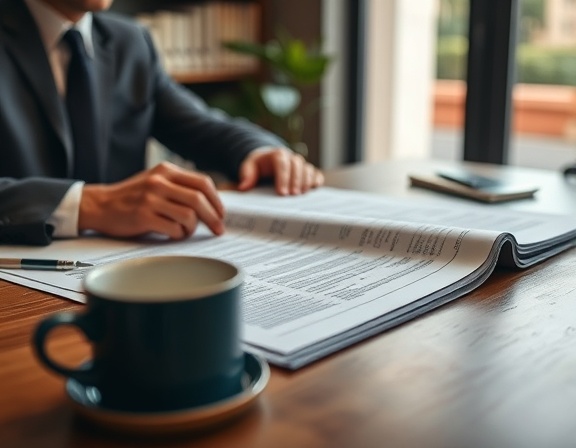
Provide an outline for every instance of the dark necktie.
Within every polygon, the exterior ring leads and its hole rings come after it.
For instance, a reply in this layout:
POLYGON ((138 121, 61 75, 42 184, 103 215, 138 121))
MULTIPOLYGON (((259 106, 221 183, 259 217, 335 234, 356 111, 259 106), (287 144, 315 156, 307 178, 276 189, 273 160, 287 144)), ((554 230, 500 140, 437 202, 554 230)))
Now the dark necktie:
POLYGON ((70 51, 70 58, 67 76, 66 103, 72 130, 74 149, 74 178, 93 183, 101 181, 98 151, 98 132, 96 110, 95 77, 93 62, 87 54, 81 34, 77 30, 71 29, 63 35, 64 41, 68 44, 70 51))

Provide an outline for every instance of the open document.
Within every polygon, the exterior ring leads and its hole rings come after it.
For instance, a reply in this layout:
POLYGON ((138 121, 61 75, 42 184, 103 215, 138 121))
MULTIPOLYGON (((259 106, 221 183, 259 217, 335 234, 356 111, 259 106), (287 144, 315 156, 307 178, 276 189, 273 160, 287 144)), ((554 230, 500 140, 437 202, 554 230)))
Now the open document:
MULTIPOLYGON (((0 252, 11 257, 75 259, 100 265, 123 259, 157 255, 184 254, 222 258, 237 264, 247 274, 242 296, 245 350, 259 353, 275 364, 294 369, 426 312, 474 289, 490 275, 497 263, 524 268, 573 246, 576 238, 576 221, 573 216, 533 214, 481 206, 454 204, 433 204, 394 199, 379 195, 323 188, 303 196, 279 197, 267 190, 245 193, 226 192, 221 194, 227 209, 226 234, 215 238, 203 226, 187 241, 122 241, 97 237, 61 241, 39 248, 8 246, 0 247, 0 252)), ((86 269, 70 271, 0 271, 0 278, 83 302, 81 281, 86 269)))

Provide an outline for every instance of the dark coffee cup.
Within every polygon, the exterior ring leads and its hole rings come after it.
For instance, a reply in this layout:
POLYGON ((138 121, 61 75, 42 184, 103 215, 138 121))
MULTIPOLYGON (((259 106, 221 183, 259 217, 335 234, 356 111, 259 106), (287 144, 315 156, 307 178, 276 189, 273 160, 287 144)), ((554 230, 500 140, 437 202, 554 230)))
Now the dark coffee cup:
POLYGON ((34 335, 34 346, 41 361, 52 370, 89 387, 102 407, 122 411, 149 412, 183 409, 203 405, 230 397, 242 390, 241 380, 244 372, 244 358, 240 337, 241 315, 240 291, 244 276, 238 268, 226 262, 208 258, 188 256, 160 256, 117 262, 92 268, 82 282, 87 296, 87 310, 82 313, 58 313, 41 322, 34 335), (51 330, 60 325, 75 325, 84 333, 93 346, 93 358, 78 369, 69 369, 52 360, 46 353, 46 339, 51 330))

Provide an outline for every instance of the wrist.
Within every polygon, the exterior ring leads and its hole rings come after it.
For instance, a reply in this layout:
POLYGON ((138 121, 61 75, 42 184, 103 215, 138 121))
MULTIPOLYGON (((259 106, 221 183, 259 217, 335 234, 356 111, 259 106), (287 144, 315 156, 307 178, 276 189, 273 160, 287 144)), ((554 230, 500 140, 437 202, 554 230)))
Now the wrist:
POLYGON ((80 232, 88 230, 100 230, 103 213, 107 199, 107 190, 105 186, 101 185, 85 185, 82 192, 82 196, 80 202, 78 217, 78 231, 80 232))

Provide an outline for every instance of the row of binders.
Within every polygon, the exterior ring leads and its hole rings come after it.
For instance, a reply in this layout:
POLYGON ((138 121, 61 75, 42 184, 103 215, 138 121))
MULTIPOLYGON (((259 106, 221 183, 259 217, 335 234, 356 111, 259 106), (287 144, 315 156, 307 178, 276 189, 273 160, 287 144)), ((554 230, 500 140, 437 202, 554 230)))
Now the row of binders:
POLYGON ((172 74, 197 74, 219 71, 248 71, 257 69, 257 60, 253 57, 236 53, 222 47, 222 42, 234 41, 258 42, 260 25, 260 4, 252 2, 210 1, 212 2, 195 3, 172 10, 160 10, 149 13, 141 13, 136 16, 137 20, 149 29, 155 44, 160 54, 165 69, 172 74))

